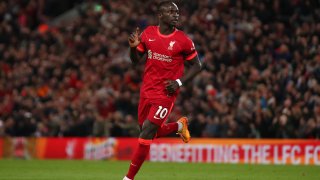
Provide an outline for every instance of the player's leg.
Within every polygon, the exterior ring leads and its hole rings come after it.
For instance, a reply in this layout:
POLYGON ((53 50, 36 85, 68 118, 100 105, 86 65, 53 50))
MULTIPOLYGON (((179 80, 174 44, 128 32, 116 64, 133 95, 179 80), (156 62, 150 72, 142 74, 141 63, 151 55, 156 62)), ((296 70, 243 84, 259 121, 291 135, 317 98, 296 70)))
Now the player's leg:
MULTIPOLYGON (((175 133, 179 134, 182 139, 185 143, 188 143, 190 140, 190 134, 188 128, 188 119, 185 117, 181 117, 177 122, 169 123, 163 123, 159 129, 158 130, 156 136, 156 138, 164 137, 170 134, 175 132, 175 133)), ((165 122, 171 112, 174 105, 174 102, 168 101, 164 101, 160 100, 156 103, 159 105, 157 112, 156 110, 156 117, 161 118, 163 118, 163 122, 165 122)))
POLYGON ((139 144, 138 148, 136 151, 130 164, 129 170, 125 178, 123 179, 134 179, 135 176, 139 170, 149 153, 151 143, 153 138, 154 138, 157 131, 159 127, 159 125, 157 125, 148 120, 145 120, 142 126, 142 130, 141 132, 138 140, 139 144))
POLYGON ((158 130, 156 136, 156 138, 164 137, 175 132, 175 133, 178 132, 179 128, 179 125, 181 129, 181 125, 182 127, 181 123, 175 122, 171 123, 166 123, 161 126, 158 130))
POLYGON ((141 130, 138 141, 139 144, 137 149, 133 156, 128 172, 124 180, 128 180, 133 179, 139 170, 145 159, 149 153, 150 147, 150 145, 159 127, 160 126, 154 123, 153 123, 148 119, 150 112, 153 112, 152 108, 152 104, 150 103, 148 99, 141 98, 139 102, 138 113, 138 119, 141 130))
POLYGON ((186 143, 187 143, 190 141, 191 137, 190 133, 188 129, 188 119, 185 117, 181 117, 177 122, 165 124, 160 127, 157 132, 156 137, 157 138, 164 137, 174 132, 175 132, 180 135, 181 139, 186 143))

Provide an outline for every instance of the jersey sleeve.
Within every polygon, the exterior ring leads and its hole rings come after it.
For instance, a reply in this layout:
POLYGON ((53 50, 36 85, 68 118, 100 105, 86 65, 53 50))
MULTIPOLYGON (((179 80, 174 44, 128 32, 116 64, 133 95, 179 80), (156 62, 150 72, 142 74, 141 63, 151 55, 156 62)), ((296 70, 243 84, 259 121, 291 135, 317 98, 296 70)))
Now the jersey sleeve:
POLYGON ((183 49, 184 59, 187 60, 191 60, 195 57, 197 56, 197 52, 194 45, 193 41, 189 38, 187 36, 186 41, 183 49))
POLYGON ((145 44, 146 40, 146 36, 145 33, 146 35, 146 30, 144 30, 141 34, 140 36, 141 40, 140 44, 138 45, 136 49, 140 52, 143 53, 146 51, 146 47, 145 44))

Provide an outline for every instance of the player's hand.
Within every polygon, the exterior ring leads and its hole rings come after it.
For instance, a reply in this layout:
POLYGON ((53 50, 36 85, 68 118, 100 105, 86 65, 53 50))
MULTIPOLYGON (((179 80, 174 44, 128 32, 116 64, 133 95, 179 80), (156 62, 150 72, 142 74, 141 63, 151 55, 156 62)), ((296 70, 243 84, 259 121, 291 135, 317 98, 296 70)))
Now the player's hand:
POLYGON ((168 93, 168 95, 172 95, 176 92, 179 87, 179 85, 177 81, 173 80, 166 80, 165 83, 165 88, 168 93))
POLYGON ((136 32, 131 33, 129 37, 128 36, 128 41, 131 48, 137 47, 140 43, 141 40, 139 34, 140 36, 140 30, 138 26, 135 31, 136 32))

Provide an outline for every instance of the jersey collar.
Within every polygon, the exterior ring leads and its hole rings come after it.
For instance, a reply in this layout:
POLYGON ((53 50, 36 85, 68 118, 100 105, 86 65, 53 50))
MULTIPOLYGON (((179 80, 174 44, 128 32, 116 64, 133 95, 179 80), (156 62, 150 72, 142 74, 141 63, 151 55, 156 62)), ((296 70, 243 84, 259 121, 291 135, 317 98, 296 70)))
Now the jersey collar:
POLYGON ((167 38, 172 36, 176 33, 177 29, 175 27, 174 30, 171 34, 165 35, 161 34, 159 28, 159 26, 157 26, 157 32, 160 37, 162 37, 167 38))

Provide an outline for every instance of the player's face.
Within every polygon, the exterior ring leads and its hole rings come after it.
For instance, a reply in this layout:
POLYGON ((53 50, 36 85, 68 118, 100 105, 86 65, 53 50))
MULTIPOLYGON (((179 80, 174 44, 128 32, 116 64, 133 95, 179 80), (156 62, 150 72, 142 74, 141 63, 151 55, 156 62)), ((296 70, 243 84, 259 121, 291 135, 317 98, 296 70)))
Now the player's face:
POLYGON ((160 21, 161 21, 166 24, 173 26, 176 26, 178 22, 179 18, 179 10, 176 4, 173 3, 169 5, 164 7, 160 15, 160 21))

